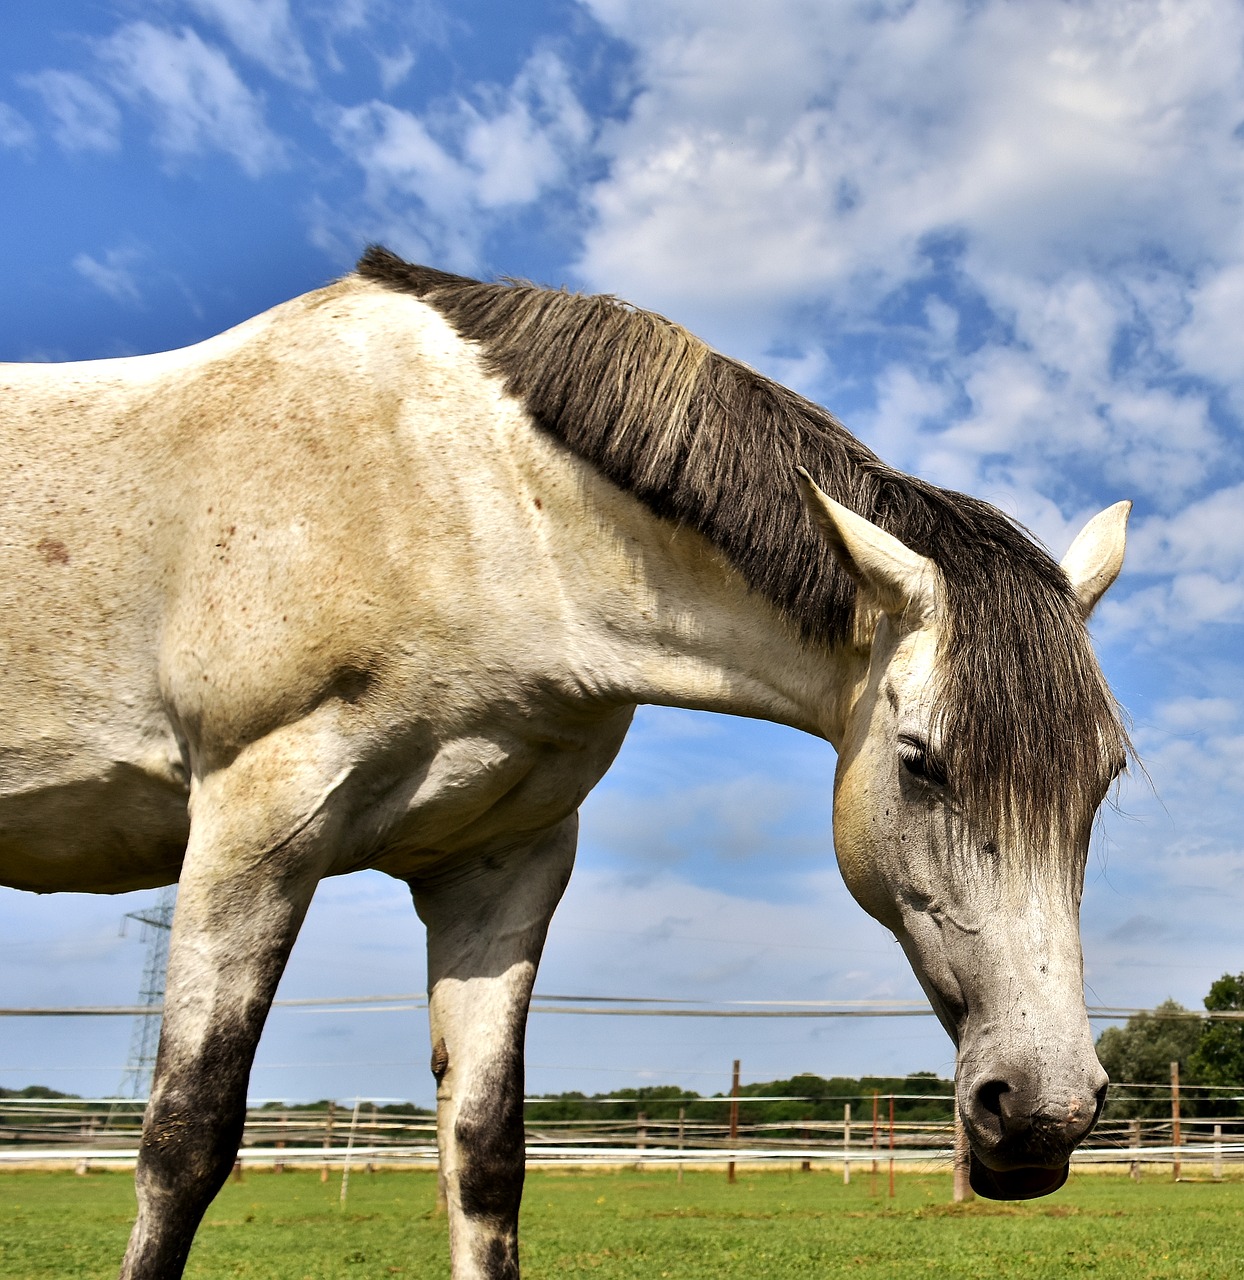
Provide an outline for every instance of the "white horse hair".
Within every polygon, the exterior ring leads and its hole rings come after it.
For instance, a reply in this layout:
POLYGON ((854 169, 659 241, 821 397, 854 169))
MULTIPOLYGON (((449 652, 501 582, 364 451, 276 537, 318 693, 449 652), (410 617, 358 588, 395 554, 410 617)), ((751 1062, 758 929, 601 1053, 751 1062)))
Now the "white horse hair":
POLYGON ((973 1185, 996 1198, 1042 1195, 1062 1184, 1070 1152, 1094 1124, 1106 1089, 1084 1013, 1078 907, 1092 819, 1129 747, 1089 644, 1084 622, 1121 567, 1128 503, 1112 507, 1088 523, 1060 566, 993 507, 891 471, 823 411, 654 316, 612 300, 448 276, 370 249, 353 275, 182 352, 79 364, 0 366, 0 420, 6 464, 0 534, 5 660, 0 686, 0 882, 23 890, 117 892, 179 881, 161 1043, 137 1173, 139 1211, 121 1274, 151 1280, 180 1276, 201 1216, 229 1172, 240 1136, 252 1057, 281 972, 319 879, 372 867, 408 882, 428 936, 432 1061, 454 1280, 516 1278, 523 1162, 522 1049, 527 1007, 548 923, 571 873, 579 804, 612 762, 639 702, 723 711, 794 725, 836 746, 835 851, 851 892, 897 936, 958 1050, 957 1095, 973 1147, 973 1185))

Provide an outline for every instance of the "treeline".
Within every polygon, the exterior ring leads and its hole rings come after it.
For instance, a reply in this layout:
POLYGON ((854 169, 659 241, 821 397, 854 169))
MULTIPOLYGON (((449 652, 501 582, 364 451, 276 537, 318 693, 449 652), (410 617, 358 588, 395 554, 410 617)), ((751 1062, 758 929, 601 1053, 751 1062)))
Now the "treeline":
MULTIPOLYGON (((256 1108, 249 1108, 251 1112, 259 1113, 272 1111, 285 1113, 304 1112, 327 1112, 331 1107, 337 1113, 352 1110, 352 1103, 344 1104, 328 1098, 306 1103, 290 1103, 279 1101, 269 1101, 256 1108)), ((362 1106, 366 1116, 377 1115, 399 1117, 432 1117, 435 1113, 433 1109, 424 1108, 411 1103, 394 1103, 378 1104, 367 1101, 364 1097, 362 1106)))
MULTIPOLYGON (((890 1095, 894 1095, 895 1122, 913 1122, 950 1119, 954 1084, 927 1071, 901 1077, 823 1077, 806 1074, 785 1079, 741 1085, 739 1096, 739 1120, 744 1125, 813 1121, 842 1122, 844 1104, 851 1104, 854 1123, 871 1124, 874 1094, 879 1096, 878 1115, 888 1124, 890 1095)), ((654 1086, 592 1095, 574 1091, 527 1100, 525 1113, 528 1124, 557 1121, 634 1121, 642 1114, 652 1121, 676 1121, 682 1108, 688 1121, 725 1123, 730 1102, 727 1092, 706 1095, 672 1086, 654 1086)), ((251 1115, 335 1112, 341 1123, 352 1109, 351 1104, 325 1099, 303 1103, 267 1102, 251 1111, 251 1115)), ((411 1103, 376 1104, 364 1101, 363 1117, 431 1117, 435 1112, 411 1103)), ((18 1090, 0 1088, 0 1100, 77 1099, 78 1095, 62 1093, 37 1084, 18 1090)), ((109 1110, 109 1104, 84 1102, 82 1110, 109 1110)))
MULTIPOLYGON (((948 1120, 952 1113, 953 1082, 924 1071, 901 1077, 822 1077, 806 1074, 787 1079, 741 1085, 739 1093, 739 1120, 742 1125, 796 1123, 804 1121, 843 1121, 844 1104, 851 1104, 853 1122, 871 1123, 874 1094, 880 1095, 879 1116, 888 1124, 890 1095, 895 1095, 894 1112, 896 1121, 948 1120)), ((728 1118, 728 1093, 706 1096, 674 1086, 655 1086, 591 1095, 570 1091, 526 1102, 525 1114, 528 1125, 557 1121, 634 1121, 642 1113, 650 1121, 677 1120, 681 1108, 687 1120, 721 1124, 728 1118)))
MULTIPOLYGON (((1104 1116, 1109 1119, 1162 1118, 1170 1116, 1171 1062, 1179 1063, 1181 1113, 1186 1116, 1229 1117, 1244 1115, 1244 1076, 1244 1020, 1207 1021, 1173 1000, 1166 1000, 1153 1011, 1132 1017, 1125 1026, 1106 1029, 1096 1042, 1097 1053, 1112 1082, 1104 1116)), ((1208 1012, 1244 1013, 1244 974, 1225 974, 1210 987, 1203 1003, 1208 1012)))

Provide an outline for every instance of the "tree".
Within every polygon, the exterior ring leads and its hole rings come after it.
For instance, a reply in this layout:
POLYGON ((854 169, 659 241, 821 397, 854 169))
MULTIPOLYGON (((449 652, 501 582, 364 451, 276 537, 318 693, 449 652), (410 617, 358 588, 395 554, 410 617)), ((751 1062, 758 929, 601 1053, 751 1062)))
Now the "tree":
POLYGON ((1141 1013, 1129 1019, 1124 1027, 1112 1027, 1103 1032, 1096 1042, 1097 1055, 1111 1079, 1112 1087, 1106 1114, 1112 1119, 1159 1117, 1171 1114, 1169 1093, 1163 1087, 1128 1089, 1126 1085, 1147 1086, 1170 1086, 1170 1062, 1179 1061, 1182 1084, 1194 1084, 1198 1080, 1192 1063, 1202 1037, 1203 1023, 1174 1000, 1168 999, 1150 1013, 1141 1013))
MULTIPOLYGON (((1244 1091, 1244 1019, 1235 1020, 1210 1021, 1206 1025, 1190 1065, 1200 1083, 1215 1086, 1234 1086, 1244 1091)), ((1212 1012, 1244 1012, 1244 973, 1235 975, 1225 974, 1213 983, 1204 1001, 1206 1009, 1212 1012)), ((1220 1096, 1215 1107, 1217 1114, 1237 1114, 1237 1104, 1220 1096)))

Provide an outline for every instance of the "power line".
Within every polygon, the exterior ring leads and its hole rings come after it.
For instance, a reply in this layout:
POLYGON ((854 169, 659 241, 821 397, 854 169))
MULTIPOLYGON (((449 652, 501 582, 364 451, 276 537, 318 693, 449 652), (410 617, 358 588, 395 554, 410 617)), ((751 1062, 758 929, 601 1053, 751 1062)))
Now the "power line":
MULTIPOLYGON (((721 1001, 655 997, 566 995, 534 995, 530 1012, 600 1016, 752 1018, 830 1018, 933 1017, 933 1010, 923 1001, 777 1001, 743 1000, 721 1001)), ((408 994, 283 999, 273 1000, 273 1007, 320 1013, 391 1012, 417 1011, 427 1009, 427 994, 421 992, 408 994)), ((137 1016, 149 1021, 162 1013, 162 1003, 154 1001, 135 1005, 99 1005, 0 1007, 0 1017, 58 1017, 137 1016)), ((1114 1021, 1146 1016, 1159 1020, 1244 1021, 1244 1011, 1175 1010, 1117 1006, 1087 1006, 1088 1017, 1095 1021, 1114 1021)))

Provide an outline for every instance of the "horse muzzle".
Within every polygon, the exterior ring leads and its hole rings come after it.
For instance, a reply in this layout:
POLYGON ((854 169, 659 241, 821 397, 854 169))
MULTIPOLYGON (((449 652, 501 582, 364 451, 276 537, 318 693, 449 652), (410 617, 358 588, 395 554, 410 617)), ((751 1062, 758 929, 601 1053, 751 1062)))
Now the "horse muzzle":
POLYGON ((971 1186, 979 1195, 998 1200, 1031 1199, 1057 1191, 1067 1180, 1070 1154, 1094 1127, 1104 1105, 1107 1079, 1094 1059, 1096 1070, 1075 1083, 1056 1090, 1043 1089, 1039 1100, 1033 1087, 1017 1073, 984 1073, 961 1093, 961 1109, 972 1150, 970 1173, 971 1186))

